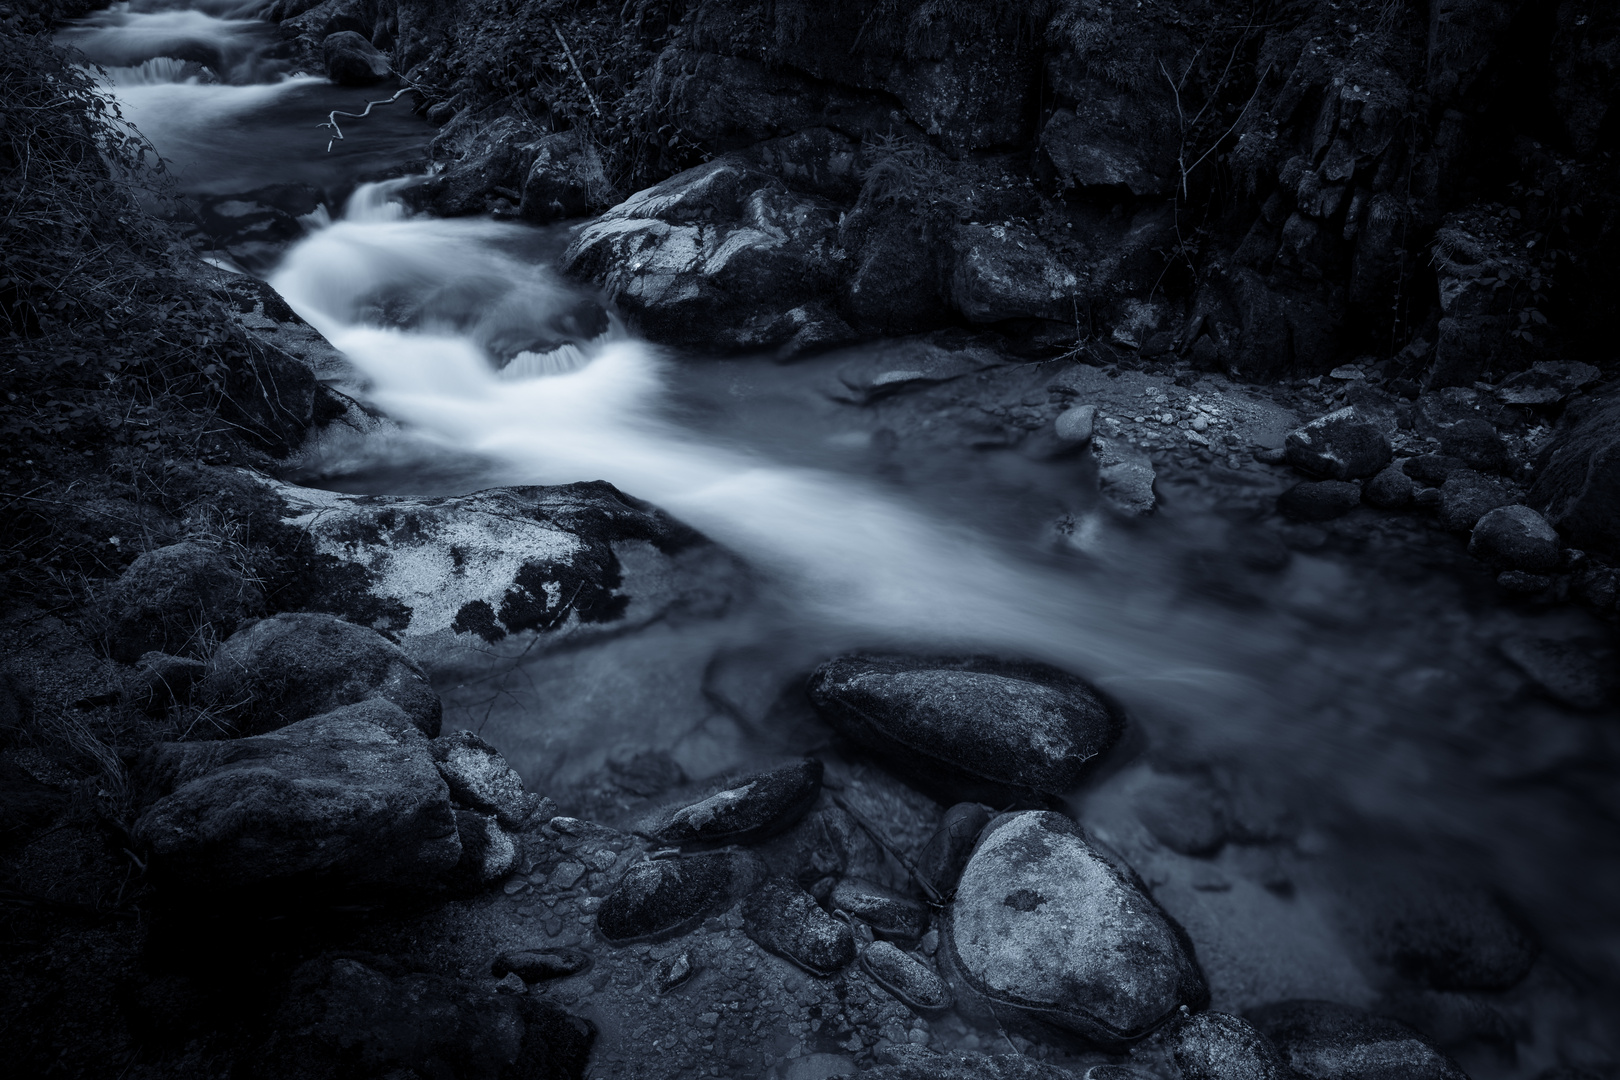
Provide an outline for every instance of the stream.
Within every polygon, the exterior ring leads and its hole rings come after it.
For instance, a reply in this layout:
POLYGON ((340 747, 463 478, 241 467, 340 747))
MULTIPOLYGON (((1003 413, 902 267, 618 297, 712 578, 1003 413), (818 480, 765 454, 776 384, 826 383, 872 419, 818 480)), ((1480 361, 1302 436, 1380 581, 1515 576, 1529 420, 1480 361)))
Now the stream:
MULTIPOLYGON (((1137 734, 1071 803, 1081 820, 1130 854, 1126 812, 1148 760, 1233 777, 1290 826, 1290 890, 1187 885, 1181 918, 1205 960, 1294 994, 1373 1003, 1378 991, 1339 929, 1348 881, 1435 871, 1501 893, 1535 926, 1549 957, 1511 999, 1523 1023, 1497 1052, 1466 1059, 1471 1076, 1530 1076, 1570 1046, 1603 1045, 1616 1005, 1620 836, 1606 761, 1614 719, 1576 715, 1524 694, 1492 648, 1505 633, 1575 637, 1601 630, 1580 612, 1508 613, 1392 546, 1294 553, 1236 603, 1189 582, 1188 564, 1232 558, 1246 535, 1220 495, 1161 474, 1162 506, 1152 519, 1122 523, 1102 508, 1084 462, 1032 460, 932 422, 927 398, 892 397, 876 407, 833 400, 825 391, 862 348, 796 362, 680 355, 642 341, 613 319, 600 335, 578 330, 597 300, 553 272, 569 228, 411 215, 396 195, 423 167, 433 128, 411 112, 409 97, 346 125, 329 151, 326 113, 389 96, 395 86, 345 90, 274 58, 274 29, 252 18, 255 3, 134 3, 101 12, 61 35, 108 71, 109 91, 167 161, 176 184, 243 271, 262 276, 354 366, 341 385, 402 425, 408 436, 302 463, 305 483, 376 494, 455 495, 497 485, 604 480, 699 530, 740 559, 726 604, 602 642, 553 650, 530 642, 492 651, 484 674, 445 683, 446 725, 478 728, 544 793, 586 783, 608 758, 657 749, 699 779, 824 746, 826 736, 806 708, 771 708, 779 693, 824 658, 854 648, 987 652, 1042 660, 1087 677, 1124 705, 1137 734), (716 683, 727 685, 738 709, 715 709, 716 683), (1219 959, 1248 948, 1266 958, 1219 959)), ((1040 393, 1051 372, 1012 360, 982 376, 986 394, 1040 393)), ((1254 876, 1255 855, 1232 847, 1218 862, 1229 878, 1254 876)), ((1165 861, 1167 893, 1200 867, 1165 861)))

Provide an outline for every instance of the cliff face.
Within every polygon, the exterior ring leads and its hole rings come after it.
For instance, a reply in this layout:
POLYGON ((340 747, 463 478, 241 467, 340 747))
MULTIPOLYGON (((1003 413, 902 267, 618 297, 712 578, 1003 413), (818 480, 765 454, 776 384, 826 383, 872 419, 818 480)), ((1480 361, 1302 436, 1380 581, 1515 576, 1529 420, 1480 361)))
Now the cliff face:
POLYGON ((514 206, 545 134, 576 128, 603 171, 587 202, 595 210, 718 155, 734 155, 867 225, 841 231, 849 270, 825 300, 856 332, 990 324, 1033 349, 1108 342, 1255 378, 1311 374, 1369 355, 1417 385, 1465 385, 1560 356, 1601 362, 1614 289, 1604 254, 1615 215, 1614 118, 1620 14, 1595 0, 1371 0, 1267 2, 1172 0, 1135 5, 1061 2, 714 0, 600 4, 529 0, 330 0, 294 19, 303 35, 360 27, 423 89, 444 122, 441 156, 480 161, 483 173, 446 211, 484 211, 504 197, 514 206), (1050 285, 1040 298, 989 298, 965 281, 999 260, 1050 285), (904 279, 910 309, 877 317, 856 300, 861 270, 904 279), (491 137, 516 150, 488 169, 491 137))

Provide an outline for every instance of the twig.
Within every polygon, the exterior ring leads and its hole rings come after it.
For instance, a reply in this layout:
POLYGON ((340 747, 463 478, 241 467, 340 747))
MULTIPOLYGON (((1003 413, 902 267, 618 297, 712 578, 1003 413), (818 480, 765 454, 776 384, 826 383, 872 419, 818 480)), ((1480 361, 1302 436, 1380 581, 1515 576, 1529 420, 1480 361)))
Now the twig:
POLYGON ((553 27, 554 33, 559 41, 571 66, 582 85, 595 115, 601 119, 602 113, 597 100, 588 83, 571 49, 565 39, 560 28, 555 25, 553 27))
POLYGON ((357 118, 363 118, 368 115, 374 106, 392 103, 408 92, 415 89, 415 86, 407 85, 402 87, 389 99, 367 102, 365 110, 359 114, 338 110, 331 110, 328 121, 316 126, 331 128, 335 134, 329 141, 327 151, 329 153, 334 143, 345 138, 336 120, 338 116, 357 118))

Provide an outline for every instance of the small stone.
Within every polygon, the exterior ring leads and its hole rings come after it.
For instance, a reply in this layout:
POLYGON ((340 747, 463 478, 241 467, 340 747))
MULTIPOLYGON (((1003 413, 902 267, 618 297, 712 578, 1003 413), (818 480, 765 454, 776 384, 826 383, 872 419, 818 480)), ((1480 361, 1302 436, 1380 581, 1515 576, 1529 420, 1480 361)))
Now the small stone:
POLYGON ((1309 1080, 1468 1080, 1464 1071, 1417 1032, 1396 1021, 1347 1006, 1321 1001, 1289 1001, 1254 1009, 1247 1019, 1276 1045, 1287 1064, 1309 1080))
POLYGON ((660 962, 656 970, 656 978, 660 993, 666 993, 682 984, 692 976, 696 969, 688 951, 683 951, 675 955, 667 958, 660 962))
POLYGON ((1361 492, 1357 485, 1346 481, 1329 480, 1301 482, 1278 497, 1279 512, 1292 520, 1309 522, 1330 520, 1348 513, 1360 504, 1361 492))
POLYGON ((1365 380, 1366 376, 1361 368, 1351 365, 1342 365, 1331 370, 1329 374, 1330 378, 1342 381, 1365 380))
POLYGON ((1498 568, 1536 573, 1543 573, 1559 568, 1562 556, 1562 539, 1541 515, 1524 505, 1509 505, 1492 510, 1482 516, 1474 527, 1468 549, 1468 553, 1498 568))
POLYGON ((1615 692, 1614 653, 1605 646, 1542 638, 1517 637, 1504 640, 1497 646, 1503 655, 1548 696, 1560 703, 1577 710, 1595 710, 1603 707, 1615 692))
POLYGON ((936 902, 946 901, 953 895, 962 870, 965 866, 979 834, 993 816, 982 804, 968 802, 955 804, 946 811, 939 827, 917 857, 918 879, 930 890, 936 902))
POLYGON ((1309 474, 1340 481, 1373 476, 1388 464, 1392 456, 1390 440, 1377 420, 1352 405, 1319 418, 1288 434, 1285 441, 1286 459, 1291 466, 1309 474))
POLYGON ((1481 418, 1469 418, 1458 422, 1441 433, 1441 453, 1462 461, 1465 466, 1482 471, 1493 472, 1504 471, 1510 463, 1510 458, 1506 447, 1493 425, 1481 418))
POLYGON ((527 992, 527 986, 522 978, 515 973, 508 973, 497 982, 495 989, 496 993, 522 994, 527 992))
POLYGON ((832 918, 816 904, 811 896, 789 879, 773 877, 766 880, 744 903, 742 912, 748 937, 764 948, 791 961, 812 974, 820 976, 829 975, 856 959, 853 935, 848 925, 832 918))
POLYGON ((548 879, 548 883, 551 888, 559 891, 572 888, 584 874, 586 870, 584 866, 577 862, 568 861, 559 864, 554 870, 548 879))
POLYGON ((952 1005, 952 996, 946 983, 923 962, 886 941, 878 941, 867 946, 861 953, 861 965, 874 980, 909 1008, 921 1014, 939 1013, 952 1005))
POLYGON ((1416 490, 1416 485, 1409 475, 1397 465, 1390 465, 1366 482, 1361 493, 1362 500, 1375 507, 1392 510, 1405 508, 1413 503, 1416 490))
POLYGON ((733 884, 736 858, 728 853, 710 853, 675 859, 660 859, 639 863, 630 869, 613 892, 604 901, 596 916, 599 933, 610 942, 623 943, 681 932, 694 926, 727 896, 733 884))
POLYGON ((1458 532, 1471 531, 1481 518, 1490 511, 1515 502, 1512 494, 1500 483, 1471 470, 1454 471, 1441 486, 1439 509, 1441 523, 1448 529, 1458 532))
POLYGON ((1068 408, 1055 419, 1054 428, 1057 438, 1064 444, 1078 446, 1089 442, 1092 437, 1097 409, 1095 405, 1085 404, 1068 408))
POLYGON ((915 940, 925 932, 928 926, 928 912, 920 903, 875 883, 858 878, 847 877, 840 880, 831 891, 830 904, 834 910, 841 910, 863 921, 878 937, 915 940))
POLYGON ((801 817, 820 794, 823 766, 818 760, 808 759, 751 777, 698 802, 656 814, 641 826, 641 831, 662 845, 696 846, 753 842, 777 833, 801 817))
POLYGON ((591 964, 591 956, 577 950, 567 949, 524 949, 507 951, 500 954, 492 964, 492 974, 499 976, 515 975, 527 984, 572 976, 588 969, 591 964))

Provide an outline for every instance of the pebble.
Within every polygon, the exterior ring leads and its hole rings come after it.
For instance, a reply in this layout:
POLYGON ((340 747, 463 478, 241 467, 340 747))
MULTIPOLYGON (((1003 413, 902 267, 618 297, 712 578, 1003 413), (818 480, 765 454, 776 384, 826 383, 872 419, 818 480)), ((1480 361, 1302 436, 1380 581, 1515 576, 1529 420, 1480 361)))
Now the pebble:
POLYGON ((556 890, 565 890, 573 887, 586 872, 585 868, 581 863, 569 861, 558 864, 548 879, 549 886, 556 890))
POLYGON ((496 993, 522 994, 527 992, 527 986, 522 978, 515 973, 508 973, 497 982, 495 989, 496 993))
POLYGON ((1412 504, 1416 491, 1416 483, 1399 465, 1389 465, 1365 483, 1361 493, 1362 500, 1370 505, 1383 509, 1402 509, 1412 504))
POLYGON ((886 941, 877 941, 867 946, 861 953, 861 966, 876 982, 909 1008, 921 1014, 939 1013, 951 1007, 952 996, 946 983, 921 960, 886 941))
POLYGON ((843 911, 863 921, 879 937, 912 940, 919 938, 928 928, 928 912, 920 903, 873 882, 859 878, 848 877, 840 879, 831 891, 830 902, 833 909, 843 911))
POLYGON ((1095 405, 1085 404, 1068 408, 1056 418, 1054 425, 1057 438, 1065 444, 1077 446, 1089 442, 1092 437, 1097 409, 1095 405))
POLYGON ((666 993, 682 984, 694 974, 696 969, 689 951, 683 951, 660 962, 656 970, 656 978, 660 992, 666 993))

